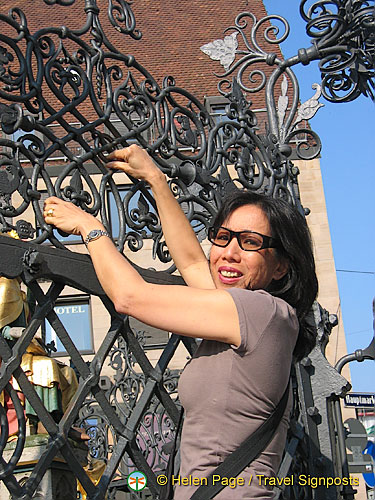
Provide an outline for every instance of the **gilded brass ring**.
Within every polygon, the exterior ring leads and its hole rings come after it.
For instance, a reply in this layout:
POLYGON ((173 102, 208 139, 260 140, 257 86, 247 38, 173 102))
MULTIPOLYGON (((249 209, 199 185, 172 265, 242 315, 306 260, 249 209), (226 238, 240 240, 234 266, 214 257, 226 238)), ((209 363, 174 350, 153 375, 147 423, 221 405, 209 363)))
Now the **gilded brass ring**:
POLYGON ((47 216, 53 217, 54 211, 54 210, 55 209, 51 208, 47 211, 47 214, 46 212, 47 216))

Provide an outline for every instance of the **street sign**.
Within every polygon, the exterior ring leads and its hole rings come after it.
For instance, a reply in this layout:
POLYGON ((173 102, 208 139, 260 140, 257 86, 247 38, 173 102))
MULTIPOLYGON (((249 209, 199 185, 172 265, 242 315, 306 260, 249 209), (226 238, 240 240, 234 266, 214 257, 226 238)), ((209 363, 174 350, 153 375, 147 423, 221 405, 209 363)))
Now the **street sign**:
POLYGON ((344 402, 344 407, 367 408, 375 408, 375 393, 349 393, 345 395, 344 402))

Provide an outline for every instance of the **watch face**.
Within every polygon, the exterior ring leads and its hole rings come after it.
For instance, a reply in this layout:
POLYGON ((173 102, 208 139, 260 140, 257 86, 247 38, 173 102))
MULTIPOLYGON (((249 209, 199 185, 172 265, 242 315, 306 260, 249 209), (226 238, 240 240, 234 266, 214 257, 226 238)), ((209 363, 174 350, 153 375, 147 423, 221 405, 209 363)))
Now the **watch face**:
POLYGON ((104 235, 109 236, 109 235, 107 232, 100 229, 94 229, 89 232, 84 241, 84 242, 86 245, 90 242, 99 238, 104 235))

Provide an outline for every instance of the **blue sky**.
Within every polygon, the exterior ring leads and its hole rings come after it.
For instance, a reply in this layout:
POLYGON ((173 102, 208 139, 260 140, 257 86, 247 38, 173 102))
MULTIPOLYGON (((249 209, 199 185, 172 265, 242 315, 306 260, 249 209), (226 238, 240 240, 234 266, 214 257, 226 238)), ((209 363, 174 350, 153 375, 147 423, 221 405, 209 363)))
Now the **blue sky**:
MULTIPOLYGON (((374 234, 375 198, 375 157, 374 153, 375 137, 375 105, 370 99, 362 97, 351 103, 333 104, 321 99, 325 105, 311 121, 311 126, 320 136, 323 146, 321 158, 321 166, 341 303, 341 311, 344 323, 348 352, 367 347, 373 336, 372 301, 375 295, 375 238, 374 234)), ((305 31, 305 23, 299 15, 299 0, 264 0, 268 14, 280 14, 289 21, 291 28, 290 36, 282 45, 284 56, 288 57, 296 54, 298 49, 310 46, 310 40, 305 31)), ((350 363, 353 391, 358 392, 375 392, 375 361, 366 361, 362 363, 350 363)), ((306 66, 298 65, 293 68, 300 82, 302 103, 314 94, 310 84, 321 81, 316 63, 306 66)))

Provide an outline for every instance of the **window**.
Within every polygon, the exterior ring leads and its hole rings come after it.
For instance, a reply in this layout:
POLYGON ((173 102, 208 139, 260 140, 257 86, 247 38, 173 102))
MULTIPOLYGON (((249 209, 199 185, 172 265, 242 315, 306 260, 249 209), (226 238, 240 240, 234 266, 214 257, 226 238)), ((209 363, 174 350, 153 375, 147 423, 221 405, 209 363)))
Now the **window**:
MULTIPOLYGON (((126 196, 130 196, 129 203, 127 206, 128 213, 135 225, 135 227, 130 227, 126 224, 126 230, 131 231, 144 232, 144 237, 151 237, 152 233, 151 228, 159 224, 159 220, 155 210, 151 204, 139 190, 135 191, 133 196, 131 196, 131 191, 134 186, 130 185, 126 186, 118 186, 120 196, 123 204, 126 196)), ((119 216, 114 196, 112 191, 108 191, 108 196, 107 201, 109 209, 109 215, 112 237, 115 239, 119 237, 119 228, 120 230, 119 216)))
POLYGON ((230 103, 228 99, 224 97, 220 96, 214 97, 206 97, 204 102, 205 106, 209 112, 213 119, 216 125, 220 123, 225 121, 229 121, 226 112, 226 108, 230 103))
MULTIPOLYGON (((15 142, 16 142, 21 139, 23 139, 21 138, 29 133, 22 130, 23 129, 18 129, 12 134, 11 135, 11 140, 15 142)), ((26 140, 22 141, 24 146, 27 148, 32 144, 31 140, 26 140)), ((21 158, 24 159, 26 158, 21 154, 21 158)))
POLYGON ((138 338, 145 349, 160 349, 165 347, 168 342, 169 338, 169 333, 145 324, 134 318, 130 316, 129 323, 131 328, 133 332, 138 338))
MULTIPOLYGON (((115 112, 111 113, 109 121, 111 126, 105 126, 105 134, 114 135, 113 131, 110 127, 114 128, 122 137, 128 137, 125 142, 129 145, 134 143, 139 144, 139 142, 135 136, 134 133, 143 140, 145 144, 154 142, 156 139, 156 129, 154 123, 149 123, 150 118, 148 114, 142 115, 135 111, 131 112, 124 112, 123 114, 129 123, 129 127, 119 118, 115 112)), ((124 142, 122 146, 126 146, 124 142)))
POLYGON ((220 105, 216 105, 211 107, 211 113, 210 113, 214 120, 216 124, 227 121, 229 121, 229 119, 226 113, 226 107, 225 103, 220 105))
MULTIPOLYGON (((72 235, 63 236, 59 233, 57 229, 54 229, 53 232, 54 237, 59 241, 64 244, 78 243, 82 244, 82 239, 80 236, 71 234, 72 235)), ((48 193, 45 191, 39 191, 41 195, 41 197, 38 202, 41 210, 43 213, 43 208, 45 200, 49 197, 48 193)), ((37 232, 38 236, 40 233, 40 228, 38 227, 37 220, 36 222, 37 232)), ((45 243, 49 243, 48 239, 45 243)))
MULTIPOLYGON (((161 228, 159 218, 155 209, 144 195, 139 190, 135 190, 134 195, 129 199, 129 203, 127 207, 130 217, 134 221, 135 227, 129 227, 126 223, 125 231, 128 233, 133 231, 139 233, 144 238, 152 238, 156 234, 160 234, 161 228), (152 233, 155 228, 155 233, 152 233)), ((209 213, 204 207, 193 201, 193 211, 200 215, 196 218, 193 218, 190 222, 193 229, 199 241, 203 241, 206 237, 206 229, 200 218, 202 214, 205 219, 209 218, 209 213)), ((107 195, 107 201, 112 238, 116 240, 119 236, 119 216, 118 212, 112 191, 108 190, 107 195)), ((131 194, 131 190, 135 188, 132 184, 123 186, 117 186, 119 191, 120 197, 123 203, 126 196, 131 194)), ((195 196, 200 197, 201 186, 195 183, 187 188, 195 196)), ((182 202, 181 207, 185 214, 188 214, 189 207, 187 202, 182 202)), ((150 188, 146 189, 151 193, 150 188)))
MULTIPOLYGON (((83 354, 92 354, 94 351, 93 345, 92 328, 90 300, 88 296, 72 296, 59 299, 56 304, 54 310, 64 326, 78 350, 83 354)), ((46 321, 45 330, 46 345, 54 340, 57 351, 52 355, 59 356, 67 355, 65 348, 48 321, 46 321)))
POLYGON ((223 123, 232 121, 232 119, 227 116, 227 107, 230 103, 227 98, 216 96, 218 97, 205 97, 205 105, 214 121, 216 126, 221 125, 221 127, 217 133, 217 137, 221 139, 219 140, 225 143, 228 138, 225 134, 225 130, 223 127, 223 123))
MULTIPOLYGON (((2 136, 14 142, 22 142, 24 146, 27 150, 29 146, 33 144, 31 139, 26 139, 22 140, 25 135, 32 136, 37 139, 41 142, 43 142, 43 138, 42 134, 31 126, 32 130, 24 130, 23 128, 19 128, 11 134, 6 134, 4 130, 0 133, 0 137, 2 136)), ((37 121, 42 118, 42 114, 33 114, 23 108, 22 112, 23 112, 22 126, 26 126, 27 117, 33 117, 37 121)), ((22 163, 26 163, 26 167, 31 167, 30 161, 30 157, 25 156, 22 152, 19 152, 19 156, 16 158, 22 163)), ((9 152, 12 148, 8 147, 3 149, 9 152)))

